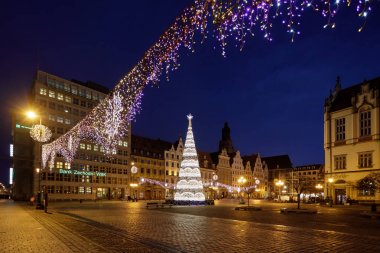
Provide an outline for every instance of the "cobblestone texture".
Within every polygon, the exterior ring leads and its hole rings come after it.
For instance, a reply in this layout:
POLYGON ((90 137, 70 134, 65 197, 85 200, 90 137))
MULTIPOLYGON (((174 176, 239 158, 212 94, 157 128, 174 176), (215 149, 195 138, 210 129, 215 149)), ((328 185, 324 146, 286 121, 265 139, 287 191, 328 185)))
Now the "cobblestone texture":
MULTIPOLYGON (((224 205, 212 207, 174 207, 170 209, 157 209, 147 210, 142 202, 135 203, 119 202, 77 203, 70 202, 66 203, 53 203, 51 209, 52 215, 48 215, 35 210, 22 208, 12 205, 6 207, 17 208, 26 219, 14 220, 12 225, 0 231, 10 231, 20 224, 31 222, 36 226, 42 227, 41 237, 48 238, 50 246, 46 245, 40 252, 199 252, 380 252, 380 233, 379 235, 380 222, 376 220, 364 219, 356 215, 360 210, 351 209, 319 209, 320 214, 316 215, 304 214, 283 215, 278 212, 280 206, 270 205, 259 212, 234 211, 232 206, 224 205)), ((13 252, 11 246, 21 252, 33 252, 35 248, 17 248, 17 243, 22 239, 22 235, 27 236, 28 232, 17 229, 12 234, 18 236, 5 244, 8 252, 13 252)), ((0 212, 3 218, 11 215, 12 211, 0 212)), ((29 244, 35 243, 35 235, 27 240, 29 244)), ((1 239, 2 243, 4 238, 0 232, 1 239)))

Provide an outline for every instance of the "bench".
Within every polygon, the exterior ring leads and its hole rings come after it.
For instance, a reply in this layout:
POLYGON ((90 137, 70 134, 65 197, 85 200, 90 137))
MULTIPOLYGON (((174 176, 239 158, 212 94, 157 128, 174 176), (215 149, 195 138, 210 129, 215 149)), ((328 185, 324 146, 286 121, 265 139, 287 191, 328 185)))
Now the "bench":
POLYGON ((150 203, 149 201, 146 205, 146 208, 152 207, 159 208, 163 208, 167 207, 171 208, 172 206, 172 204, 168 203, 151 202, 150 203))

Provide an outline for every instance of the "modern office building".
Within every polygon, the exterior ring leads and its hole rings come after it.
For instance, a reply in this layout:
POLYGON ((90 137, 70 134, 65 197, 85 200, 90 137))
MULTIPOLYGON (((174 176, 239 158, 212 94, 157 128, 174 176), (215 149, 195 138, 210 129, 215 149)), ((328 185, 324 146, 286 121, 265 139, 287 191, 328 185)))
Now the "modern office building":
POLYGON ((329 197, 336 203, 344 203, 348 198, 360 201, 380 201, 380 194, 372 189, 364 189, 358 190, 357 185, 359 181, 372 174, 380 172, 380 78, 376 78, 353 86, 342 89, 339 78, 338 78, 334 90, 325 101, 324 110, 324 140, 325 162, 325 194, 329 197))
POLYGON ((30 136, 30 127, 40 122, 52 131, 52 141, 69 130, 78 122, 86 116, 88 112, 102 100, 109 92, 108 88, 92 82, 85 83, 74 80, 69 80, 38 70, 31 86, 28 108, 22 111, 14 111, 12 117, 12 136, 13 154, 11 158, 13 173, 12 197, 17 200, 27 200, 41 190, 47 192, 51 200, 70 199, 110 199, 123 198, 130 194, 129 190, 130 146, 130 126, 124 140, 119 141, 117 148, 111 157, 105 156, 102 147, 93 143, 81 142, 73 163, 66 163, 63 158, 58 156, 52 169, 41 169, 41 143, 32 140, 30 136), (35 111, 38 117, 34 119, 27 119, 25 113, 27 109, 35 111))

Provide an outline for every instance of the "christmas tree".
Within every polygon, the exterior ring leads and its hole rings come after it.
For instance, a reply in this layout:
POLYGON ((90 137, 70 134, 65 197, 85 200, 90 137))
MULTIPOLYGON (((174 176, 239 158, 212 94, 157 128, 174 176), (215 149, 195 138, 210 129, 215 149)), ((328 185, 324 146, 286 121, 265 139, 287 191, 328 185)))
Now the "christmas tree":
POLYGON ((189 121, 189 123, 183 154, 179 172, 179 178, 176 187, 176 191, 174 199, 177 203, 182 203, 191 202, 204 203, 205 197, 203 190, 203 184, 201 178, 201 176, 195 143, 192 130, 192 119, 193 117, 190 113, 187 117, 189 121))

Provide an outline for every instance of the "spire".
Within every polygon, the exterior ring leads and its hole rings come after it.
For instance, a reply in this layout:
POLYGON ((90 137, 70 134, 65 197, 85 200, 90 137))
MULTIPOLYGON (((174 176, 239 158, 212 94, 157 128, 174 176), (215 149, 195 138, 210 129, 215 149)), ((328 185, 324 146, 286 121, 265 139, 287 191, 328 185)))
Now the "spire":
POLYGON ((226 149, 228 154, 236 152, 235 151, 235 149, 234 149, 231 137, 230 129, 228 125, 228 122, 226 122, 225 121, 224 126, 222 129, 222 138, 219 143, 219 152, 220 152, 224 149, 226 149))
POLYGON ((338 74, 336 81, 335 88, 335 92, 338 92, 341 88, 340 76, 338 74))

